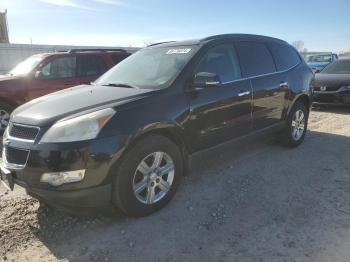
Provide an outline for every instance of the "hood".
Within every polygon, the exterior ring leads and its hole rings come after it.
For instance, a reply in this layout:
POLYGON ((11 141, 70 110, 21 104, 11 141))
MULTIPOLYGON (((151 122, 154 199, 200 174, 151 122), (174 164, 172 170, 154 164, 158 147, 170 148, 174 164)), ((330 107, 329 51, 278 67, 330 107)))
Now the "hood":
POLYGON ((67 89, 35 99, 21 106, 14 111, 11 116, 11 122, 37 126, 44 126, 49 125, 54 122, 67 116, 96 108, 97 109, 109 107, 113 107, 138 99, 142 98, 145 93, 152 91, 148 89, 138 89, 115 87, 101 86, 82 85, 67 89))
POLYGON ((349 86, 350 84, 350 74, 328 74, 318 73, 320 74, 316 74, 314 78, 313 85, 316 87, 326 86, 328 87, 349 86))
POLYGON ((18 80, 23 78, 24 77, 18 76, 4 75, 0 75, 0 86, 1 84, 1 83, 10 81, 14 80, 18 80))

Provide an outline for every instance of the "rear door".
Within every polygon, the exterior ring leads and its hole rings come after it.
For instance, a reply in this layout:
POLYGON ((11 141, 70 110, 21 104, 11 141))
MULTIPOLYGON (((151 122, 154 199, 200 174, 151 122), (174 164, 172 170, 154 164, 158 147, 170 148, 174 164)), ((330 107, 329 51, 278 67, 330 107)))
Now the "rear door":
POLYGON ((86 54, 82 54, 77 56, 78 71, 78 75, 80 84, 89 84, 94 81, 105 72, 107 71, 107 67, 104 61, 101 56, 86 54))
POLYGON ((29 100, 63 89, 74 86, 79 84, 79 81, 77 77, 77 61, 76 56, 72 55, 67 56, 61 56, 55 57, 51 60, 49 60, 45 63, 39 68, 40 73, 31 79, 28 83, 28 94, 29 100))
POLYGON ((283 119, 287 101, 288 89, 287 74, 285 71, 277 72, 276 66, 270 50, 266 44, 261 42, 242 41, 235 43, 242 67, 243 75, 250 80, 253 91, 253 130, 257 130, 269 127, 279 122, 283 119))
POLYGON ((194 146, 193 150, 198 150, 213 146, 236 137, 241 136, 250 132, 252 127, 251 110, 252 97, 250 84, 248 80, 242 79, 239 62, 234 48, 233 43, 218 45, 209 49, 200 59, 193 72, 193 76, 201 72, 207 72, 217 74, 223 84, 217 86, 198 88, 191 90, 188 94, 190 105, 190 117, 187 128, 189 131, 191 142, 194 146))

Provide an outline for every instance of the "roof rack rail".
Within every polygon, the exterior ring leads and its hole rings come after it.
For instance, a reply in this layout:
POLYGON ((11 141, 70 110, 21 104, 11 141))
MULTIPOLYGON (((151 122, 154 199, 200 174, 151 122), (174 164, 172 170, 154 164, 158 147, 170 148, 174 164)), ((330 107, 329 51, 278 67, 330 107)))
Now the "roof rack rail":
POLYGON ((128 52, 124 49, 101 49, 97 48, 95 49, 72 49, 68 50, 68 53, 85 52, 107 52, 111 51, 122 52, 128 52))
POLYGON ((282 42, 286 42, 280 39, 268 36, 259 35, 251 34, 245 34, 239 33, 237 34, 223 34, 215 35, 207 37, 200 39, 201 42, 207 41, 219 39, 231 38, 238 37, 251 38, 268 39, 282 42))
POLYGON ((160 42, 148 45, 147 47, 155 46, 158 45, 168 43, 177 42, 175 41, 163 41, 165 42, 160 42))

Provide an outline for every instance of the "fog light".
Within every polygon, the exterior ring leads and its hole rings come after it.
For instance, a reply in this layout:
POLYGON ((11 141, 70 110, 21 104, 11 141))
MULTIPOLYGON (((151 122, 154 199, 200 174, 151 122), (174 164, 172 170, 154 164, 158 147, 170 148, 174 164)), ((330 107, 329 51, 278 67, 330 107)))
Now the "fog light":
POLYGON ((49 184, 53 186, 60 186, 64 184, 78 182, 83 180, 85 174, 85 170, 78 170, 76 171, 58 172, 48 173, 44 173, 41 177, 40 182, 48 183, 49 184))

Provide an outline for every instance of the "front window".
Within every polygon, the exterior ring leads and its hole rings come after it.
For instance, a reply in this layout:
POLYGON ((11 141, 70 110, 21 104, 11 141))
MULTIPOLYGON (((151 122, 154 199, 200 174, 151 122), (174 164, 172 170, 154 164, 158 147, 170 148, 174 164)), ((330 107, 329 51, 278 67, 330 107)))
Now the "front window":
POLYGON ((332 62, 332 55, 330 54, 326 54, 328 55, 311 55, 307 56, 306 61, 308 63, 328 63, 332 62))
POLYGON ((57 58, 45 65, 41 70, 41 78, 49 79, 56 78, 64 78, 75 77, 76 75, 76 57, 74 56, 66 56, 68 57, 63 57, 57 58))
POLYGON ((37 67, 41 62, 43 60, 43 56, 41 55, 36 55, 32 56, 20 63, 13 69, 9 72, 9 75, 16 76, 23 76, 28 74, 33 71, 33 69, 37 67))
POLYGON ((235 52, 232 44, 223 44, 225 45, 220 45, 210 49, 202 58, 196 68, 195 74, 202 72, 207 72, 216 74, 219 78, 222 83, 230 82, 241 78, 241 74, 239 62, 235 52))
POLYGON ((116 85, 120 84, 133 86, 138 88, 151 89, 167 88, 178 75, 193 55, 198 50, 197 46, 177 46, 175 47, 154 47, 142 49, 133 55, 127 58, 99 78, 95 83, 98 85, 116 85))
POLYGON ((330 64, 321 71, 322 74, 350 74, 350 60, 338 60, 330 64))

